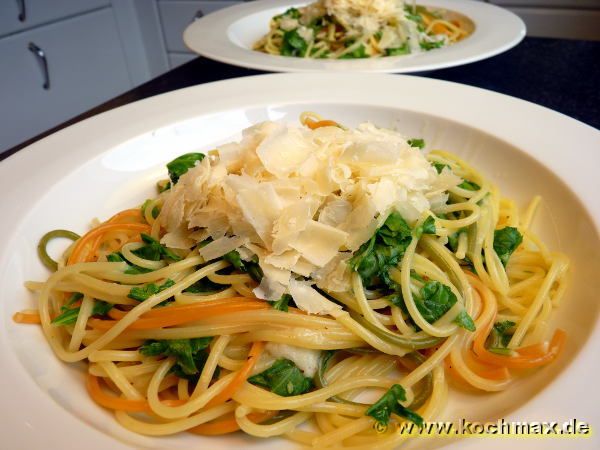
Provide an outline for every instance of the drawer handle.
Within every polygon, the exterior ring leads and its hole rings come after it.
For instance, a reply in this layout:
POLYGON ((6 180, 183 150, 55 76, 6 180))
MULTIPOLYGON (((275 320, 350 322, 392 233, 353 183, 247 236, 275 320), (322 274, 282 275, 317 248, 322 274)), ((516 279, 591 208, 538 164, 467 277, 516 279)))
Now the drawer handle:
POLYGON ((28 48, 36 57, 39 63, 43 73, 43 78, 44 80, 43 87, 46 91, 50 89, 50 83, 48 67, 46 56, 44 51, 34 43, 30 41, 28 48))
POLYGON ((25 0, 17 0, 18 3, 19 13, 18 17, 19 21, 24 22, 26 19, 26 7, 25 0))

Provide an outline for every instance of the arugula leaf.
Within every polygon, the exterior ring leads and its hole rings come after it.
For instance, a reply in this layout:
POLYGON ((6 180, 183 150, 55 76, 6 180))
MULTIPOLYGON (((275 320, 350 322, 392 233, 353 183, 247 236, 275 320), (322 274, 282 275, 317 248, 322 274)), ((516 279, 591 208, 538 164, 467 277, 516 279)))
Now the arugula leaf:
POLYGON ((459 236, 462 231, 458 231, 448 236, 448 241, 447 245, 452 252, 456 252, 458 248, 458 242, 459 236))
POLYGON ((134 275, 139 274, 151 272, 153 270, 134 265, 125 260, 123 256, 120 252, 115 252, 107 255, 107 260, 110 262, 128 262, 128 268, 123 272, 126 274, 130 274, 134 275))
POLYGON ((172 251, 164 246, 158 241, 151 236, 144 233, 141 233, 142 240, 147 244, 137 249, 132 251, 132 253, 141 258, 153 261, 157 261, 161 260, 163 256, 174 261, 180 261, 182 258, 172 251))
POLYGON ((424 139, 412 138, 413 139, 409 139, 407 142, 411 147, 418 148, 422 150, 425 146, 425 142, 424 139))
POLYGON ((292 7, 287 10, 283 13, 274 17, 275 20, 280 19, 285 17, 294 19, 298 19, 302 16, 301 15, 300 11, 296 8, 292 7))
POLYGON ((284 358, 280 358, 274 362, 270 368, 260 373, 248 378, 248 382, 263 387, 270 389, 275 394, 285 397, 299 395, 304 393, 311 389, 313 385, 311 378, 305 377, 298 367, 291 361, 284 358))
MULTIPOLYGON (((72 308, 67 307, 71 305, 83 297, 83 295, 78 293, 74 293, 68 303, 61 307, 62 313, 51 321, 53 325, 60 326, 74 324, 77 320, 80 311, 80 307, 72 308), (79 294, 80 296, 75 297, 75 294, 79 294), (73 301, 74 298, 78 298, 77 299, 73 301)), ((103 301, 95 300, 91 314, 93 316, 105 316, 114 305, 103 301)))
POLYGON ((362 244, 349 261, 349 265, 351 269, 359 273, 363 282, 366 287, 373 285, 377 277, 389 286, 394 288, 395 284, 389 276, 388 270, 399 263, 412 239, 412 233, 411 229, 406 222, 398 212, 394 211, 388 217, 382 226, 377 230, 370 240, 362 244))
POLYGON ((211 281, 206 277, 199 280, 187 288, 183 290, 183 292, 190 293, 198 294, 202 293, 215 292, 213 293, 220 292, 228 287, 221 284, 215 283, 211 281))
POLYGON ((416 235, 420 237, 423 234, 436 234, 435 220, 432 216, 428 216, 426 220, 416 229, 416 235))
POLYGON ((381 398, 366 410, 365 415, 371 416, 379 423, 387 426, 389 422, 392 413, 405 418, 411 421, 420 427, 423 427, 423 418, 415 412, 405 407, 398 402, 402 401, 406 401, 406 393, 403 387, 398 384, 394 384, 381 398))
POLYGON ((145 342, 139 349, 140 353, 146 356, 172 356, 176 358, 176 363, 172 370, 175 374, 181 378, 190 378, 200 373, 208 356, 207 350, 213 337, 203 337, 201 338, 166 340, 150 340, 145 342))
POLYGON ((284 32, 281 47, 280 54, 284 56, 304 56, 305 53, 308 47, 308 44, 299 34, 296 28, 292 30, 284 32))
POLYGON ((233 266, 234 267, 239 270, 246 271, 245 265, 244 264, 238 251, 237 250, 233 250, 223 255, 224 256, 222 258, 226 261, 230 262, 233 266))
POLYGON ((365 46, 362 44, 352 51, 344 54, 338 59, 356 59, 366 58, 370 57, 367 55, 365 46))
POLYGON ((386 51, 386 56, 397 56, 409 54, 411 53, 410 48, 407 41, 402 46, 395 48, 387 48, 386 51))
POLYGON ((83 299, 83 294, 79 292, 75 292, 73 293, 72 293, 68 301, 61 308, 62 311, 64 311, 74 304, 75 303, 83 299))
POLYGON ((153 283, 150 283, 143 286, 131 288, 128 297, 138 301, 145 301, 150 297, 172 286, 176 283, 172 280, 168 279, 161 285, 157 285, 153 283))
POLYGON ((242 261, 240 254, 237 250, 233 250, 225 255, 223 255, 223 259, 229 262, 237 269, 243 272, 248 273, 254 281, 260 282, 264 275, 258 263, 258 257, 255 255, 251 261, 242 261))
POLYGON ((494 231, 494 238, 493 247, 503 265, 506 266, 512 253, 516 250, 523 240, 523 237, 516 227, 506 227, 502 229, 494 231))
POLYGON ((470 315, 464 310, 461 310, 458 314, 453 320, 454 323, 463 328, 469 331, 474 332, 476 329, 474 322, 470 315))
POLYGON ((281 298, 279 300, 272 302, 270 302, 273 308, 280 311, 287 312, 288 310, 288 305, 291 300, 292 300, 292 296, 288 294, 283 294, 281 298))
POLYGON ((423 233, 426 234, 434 234, 436 233, 435 220, 433 216, 429 216, 424 222, 422 226, 423 226, 423 233))
POLYGON ((422 50, 428 51, 434 49, 440 48, 444 45, 444 41, 442 40, 438 40, 440 41, 420 41, 420 46, 422 50))
POLYGON ((441 174, 442 170, 443 172, 444 167, 447 167, 449 169, 451 169, 449 165, 437 162, 432 163, 432 165, 436 170, 438 174, 441 174))
POLYGON ((76 322, 80 310, 79 306, 75 308, 67 309, 58 316, 54 318, 51 322, 53 325, 60 326, 72 324, 76 322))
POLYGON ((189 169, 194 167, 198 161, 202 161, 204 159, 205 155, 201 153, 187 153, 176 158, 167 164, 168 173, 170 178, 173 185, 176 184, 181 176, 186 173, 189 169))
POLYGON ((460 188, 471 191, 476 191, 481 189, 481 187, 477 184, 471 181, 465 180, 458 185, 459 189, 460 188))
POLYGON ((419 296, 414 296, 414 300, 418 310, 428 323, 433 323, 443 316, 457 301, 456 296, 449 287, 437 281, 427 281, 420 290, 419 296))
POLYGON ((512 337, 511 329, 517 324, 512 321, 506 320, 504 321, 495 323, 492 329, 492 332, 489 337, 488 342, 488 350, 494 353, 505 355, 509 355, 513 352, 507 348, 509 342, 512 337))
MULTIPOLYGON (((152 201, 151 199, 148 199, 142 204, 141 209, 142 216, 145 216, 145 211, 148 206, 152 201)), ((160 210, 156 205, 152 210, 152 216, 155 220, 157 218, 160 212, 160 210)))

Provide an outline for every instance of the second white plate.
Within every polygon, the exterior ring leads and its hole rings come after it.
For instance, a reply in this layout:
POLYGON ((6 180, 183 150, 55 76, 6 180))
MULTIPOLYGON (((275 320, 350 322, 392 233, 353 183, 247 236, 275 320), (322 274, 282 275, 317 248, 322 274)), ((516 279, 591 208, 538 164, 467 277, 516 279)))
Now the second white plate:
POLYGON ((459 43, 443 48, 415 55, 349 60, 330 60, 288 57, 266 54, 252 50, 253 44, 268 32, 271 18, 291 7, 303 6, 311 2, 299 0, 259 0, 238 5, 218 11, 193 22, 184 32, 184 41, 191 50, 203 56, 222 62, 244 67, 270 71, 287 72, 342 71, 403 73, 425 71, 466 64, 494 56, 515 46, 524 38, 526 30, 525 25, 519 17, 505 9, 487 3, 468 0, 429 0, 421 2, 425 6, 446 9, 465 15, 475 23, 475 32, 459 43))

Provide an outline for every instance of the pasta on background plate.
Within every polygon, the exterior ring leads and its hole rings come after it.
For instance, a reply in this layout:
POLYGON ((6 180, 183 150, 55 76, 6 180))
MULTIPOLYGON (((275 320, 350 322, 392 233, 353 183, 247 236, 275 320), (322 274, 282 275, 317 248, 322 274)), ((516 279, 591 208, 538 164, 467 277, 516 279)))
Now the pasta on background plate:
POLYGON ((405 421, 419 426, 441 414, 451 385, 489 392, 504 390, 528 371, 555 361, 565 344, 565 331, 548 329, 550 315, 565 294, 568 257, 550 251, 530 229, 540 198, 536 196, 522 216, 514 202, 501 196, 498 188, 466 162, 443 150, 424 151, 425 142, 367 122, 350 129, 312 113, 303 113, 300 126, 266 121, 244 130, 242 139, 203 153, 184 154, 167 164, 169 178, 158 182, 158 195, 135 208, 118 213, 81 236, 66 230, 54 230, 43 237, 38 250, 43 261, 53 272, 45 282, 27 282, 26 286, 36 294, 39 309, 15 313, 17 323, 39 323, 54 353, 65 362, 88 361, 86 381, 89 394, 98 405, 113 411, 118 422, 134 432, 157 436, 188 432, 203 435, 222 435, 238 431, 262 438, 281 436, 312 447, 395 448, 411 436, 400 428, 405 421), (48 241, 59 236, 74 241, 56 262, 45 252, 48 241))
POLYGON ((460 14, 450 11, 417 5, 414 1, 408 2, 401 0, 320 0, 303 7, 293 7, 272 18, 269 25, 269 32, 253 45, 254 50, 274 55, 323 59, 352 59, 397 56, 416 54, 444 47, 458 42, 472 34, 475 26, 471 20, 460 14))

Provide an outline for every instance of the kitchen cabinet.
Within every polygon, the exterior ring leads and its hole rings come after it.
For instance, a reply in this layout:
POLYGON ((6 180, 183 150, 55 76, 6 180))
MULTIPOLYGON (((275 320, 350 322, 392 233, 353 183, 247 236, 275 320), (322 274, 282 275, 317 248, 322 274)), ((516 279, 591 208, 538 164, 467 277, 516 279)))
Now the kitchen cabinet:
POLYGON ((7 148, 48 129, 120 93, 131 86, 125 59, 122 53, 115 21, 111 9, 100 10, 12 35, 0 40, 0 54, 5 62, 0 73, 0 110, 2 147, 7 148))
POLYGON ((574 39, 595 40, 600 40, 600 0, 485 0, 486 2, 507 8, 522 18, 526 24, 528 36, 574 39))
POLYGON ((40 25, 95 10, 110 5, 110 0, 2 0, 0 3, 0 36, 28 29, 40 25))
POLYGON ((132 87, 125 57, 122 51, 117 25, 111 8, 103 8, 6 36, 0 40, 0 55, 2 67, 0 74, 0 150, 5 150, 105 101, 132 87))

